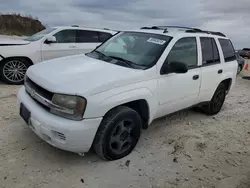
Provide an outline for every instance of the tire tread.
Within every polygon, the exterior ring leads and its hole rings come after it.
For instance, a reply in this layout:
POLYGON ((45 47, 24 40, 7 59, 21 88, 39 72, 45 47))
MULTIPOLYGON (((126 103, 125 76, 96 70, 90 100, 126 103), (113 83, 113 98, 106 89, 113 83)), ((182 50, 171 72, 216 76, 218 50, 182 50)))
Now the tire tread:
POLYGON ((109 122, 113 121, 118 116, 121 114, 133 111, 134 112, 138 114, 139 118, 140 118, 139 114, 134 110, 126 106, 118 106, 107 113, 104 118, 99 127, 94 140, 93 145, 94 149, 96 153, 101 159, 106 160, 114 160, 106 154, 103 147, 103 143, 105 142, 105 133, 109 126, 109 122))

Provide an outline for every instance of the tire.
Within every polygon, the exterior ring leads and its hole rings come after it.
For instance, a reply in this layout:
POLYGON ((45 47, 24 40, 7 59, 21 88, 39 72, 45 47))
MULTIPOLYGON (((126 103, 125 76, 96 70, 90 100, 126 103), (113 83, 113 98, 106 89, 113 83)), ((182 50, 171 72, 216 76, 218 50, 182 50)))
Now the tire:
POLYGON ((128 107, 124 106, 120 106, 113 109, 106 114, 98 130, 94 140, 93 145, 94 150, 98 156, 104 160, 110 161, 120 159, 130 154, 136 146, 141 134, 142 122, 140 115, 134 110, 128 107))
POLYGON ((210 102, 202 107, 203 111, 208 115, 215 115, 219 113, 224 103, 226 96, 226 86, 222 83, 221 83, 216 90, 210 102))
POLYGON ((239 74, 242 70, 243 66, 242 68, 242 65, 238 65, 237 74, 239 74))
POLYGON ((24 58, 10 58, 6 60, 3 60, 0 64, 0 76, 1 80, 8 84, 17 85, 23 84, 24 80, 24 76, 27 70, 27 69, 33 64, 24 58))

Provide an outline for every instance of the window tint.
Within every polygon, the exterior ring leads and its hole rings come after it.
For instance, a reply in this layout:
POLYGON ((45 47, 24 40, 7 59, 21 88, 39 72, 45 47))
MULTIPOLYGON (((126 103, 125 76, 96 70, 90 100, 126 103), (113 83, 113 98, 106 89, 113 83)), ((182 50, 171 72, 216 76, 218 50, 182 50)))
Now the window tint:
POLYGON ((203 63, 201 64, 209 64, 214 62, 213 53, 213 49, 212 42, 211 38, 202 38, 204 37, 200 38, 202 51, 202 61, 203 63))
POLYGON ((226 39, 219 39, 220 44, 222 48, 223 53, 225 60, 225 62, 227 62, 231 61, 236 60, 235 51, 232 44, 230 40, 226 39))
POLYGON ((56 37, 57 43, 75 43, 76 39, 76 30, 64 30, 60 31, 54 35, 56 37))
POLYGON ((80 43, 97 43, 99 42, 98 37, 98 32, 94 31, 81 30, 77 30, 77 41, 75 42, 80 43))
POLYGON ((214 39, 213 38, 211 39, 212 41, 213 55, 214 63, 216 63, 220 62, 220 58, 218 48, 216 43, 214 39))
POLYGON ((216 43, 214 39, 213 38, 205 37, 201 37, 200 39, 201 43, 202 53, 202 64, 203 64, 219 63, 220 62, 220 58, 218 48, 216 43))
POLYGON ((177 61, 178 62, 182 62, 188 65, 189 68, 197 66, 197 47, 196 38, 192 37, 186 37, 188 38, 183 38, 177 41, 171 50, 168 55, 167 60, 168 63, 177 61))
POLYGON ((111 36, 112 38, 112 34, 103 32, 99 32, 99 42, 103 42, 110 38, 111 36))

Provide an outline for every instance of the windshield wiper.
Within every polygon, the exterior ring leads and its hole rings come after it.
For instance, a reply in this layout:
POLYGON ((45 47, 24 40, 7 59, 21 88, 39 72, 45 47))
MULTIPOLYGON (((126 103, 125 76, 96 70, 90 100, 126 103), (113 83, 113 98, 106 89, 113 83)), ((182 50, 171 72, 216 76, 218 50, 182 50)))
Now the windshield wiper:
POLYGON ((133 63, 134 65, 134 63, 128 60, 118 57, 113 56, 109 56, 107 57, 111 57, 111 58, 119 60, 123 62, 127 65, 132 68, 134 68, 133 63))
POLYGON ((104 57, 105 57, 107 56, 103 53, 99 51, 95 50, 91 52, 91 53, 95 52, 103 56, 104 57))

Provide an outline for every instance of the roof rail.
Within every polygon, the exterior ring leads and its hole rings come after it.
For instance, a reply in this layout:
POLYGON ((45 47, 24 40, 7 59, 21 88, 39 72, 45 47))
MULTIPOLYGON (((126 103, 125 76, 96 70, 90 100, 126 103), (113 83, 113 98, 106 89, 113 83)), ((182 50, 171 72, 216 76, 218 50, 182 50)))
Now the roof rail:
POLYGON ((164 29, 169 28, 184 29, 197 29, 197 28, 182 26, 174 26, 170 25, 168 26, 154 26, 152 27, 156 27, 164 29))
POLYGON ((160 30, 164 30, 163 33, 167 33, 168 32, 167 28, 163 29, 165 28, 161 28, 156 26, 151 26, 153 27, 142 27, 139 29, 149 29, 160 30))
POLYGON ((77 25, 73 25, 70 27, 80 27, 77 25))
POLYGON ((179 26, 153 26, 151 27, 143 27, 140 29, 153 29, 164 30, 164 32, 165 32, 169 31, 167 29, 169 28, 184 29, 186 33, 205 33, 215 35, 226 37, 226 35, 220 32, 211 31, 203 30, 202 30, 198 28, 189 27, 179 26))
POLYGON ((184 32, 191 33, 205 33, 209 34, 216 35, 224 37, 226 37, 226 35, 220 32, 210 31, 204 30, 200 30, 200 31, 189 29, 191 30, 187 30, 184 32))

